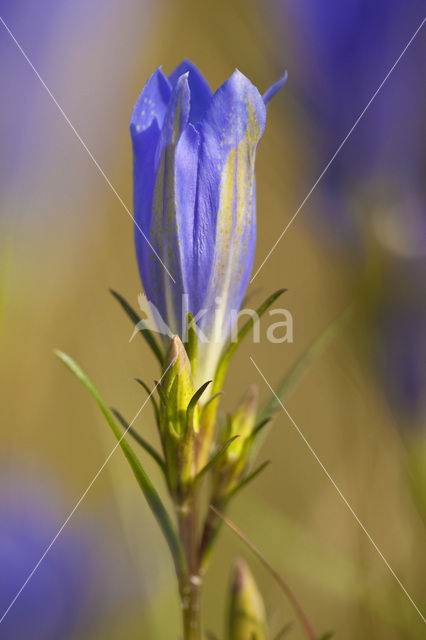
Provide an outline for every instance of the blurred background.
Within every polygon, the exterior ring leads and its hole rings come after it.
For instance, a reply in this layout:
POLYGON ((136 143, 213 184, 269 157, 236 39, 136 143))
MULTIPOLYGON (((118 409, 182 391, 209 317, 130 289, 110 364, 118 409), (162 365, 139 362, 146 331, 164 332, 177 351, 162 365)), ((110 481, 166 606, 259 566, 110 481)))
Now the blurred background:
MULTIPOLYGON (((417 605, 424 610, 426 589, 426 301, 425 86, 426 34, 421 28, 252 284, 254 302, 283 286, 288 289, 283 303, 295 319, 293 344, 244 343, 233 364, 223 408, 233 407, 249 383, 256 382, 266 400, 267 389, 248 359, 251 354, 270 382, 275 385, 317 335, 354 300, 359 312, 303 377, 286 406, 417 605)), ((7 30, 0 24, 1 147, 0 152, 0 400, 2 429, 0 483, 0 608, 7 607, 115 444, 92 400, 54 357, 53 348, 62 348, 82 364, 107 400, 131 419, 143 401, 132 377, 154 380, 157 365, 140 340, 129 343, 131 328, 107 290, 113 286, 135 305, 140 291, 131 220, 7 30)), ((202 3, 190 0, 1 1, 1 17, 125 203, 132 208, 132 161, 128 125, 131 109, 148 76, 160 63, 168 73, 185 57, 194 60, 215 90, 238 67, 263 91, 287 69, 290 80, 269 107, 267 127, 257 159, 258 227, 257 269, 305 198, 425 18, 422 0, 342 0, 231 0, 202 3)), ((317 631, 335 630, 337 638, 424 639, 424 623, 283 412, 277 416, 259 458, 273 461, 260 479, 242 494, 229 513, 292 586, 317 631)), ((175 640, 179 614, 171 561, 156 524, 119 452, 104 469, 0 627, 0 639, 14 640, 158 638, 175 640)), ((227 567, 234 556, 248 554, 231 532, 224 529, 207 582, 204 606, 206 627, 222 638, 227 567)), ((294 614, 262 567, 249 558, 267 603, 272 628, 276 633, 294 614)), ((155 441, 154 421, 147 406, 135 426, 155 441)), ((147 459, 145 465, 158 485, 158 472, 147 459)), ((303 638, 296 625, 289 637, 303 638)))

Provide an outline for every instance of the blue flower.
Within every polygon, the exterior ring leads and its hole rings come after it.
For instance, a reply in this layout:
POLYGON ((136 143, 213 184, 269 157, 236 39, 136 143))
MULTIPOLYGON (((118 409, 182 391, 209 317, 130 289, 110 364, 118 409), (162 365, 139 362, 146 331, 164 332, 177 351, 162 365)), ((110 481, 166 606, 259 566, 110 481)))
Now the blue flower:
POLYGON ((184 335, 187 311, 192 314, 205 343, 210 343, 203 357, 203 374, 211 378, 221 347, 232 329, 233 311, 238 311, 247 287, 253 263, 256 238, 255 192, 255 156, 258 143, 263 134, 266 116, 265 104, 284 83, 285 77, 271 87, 263 98, 253 84, 238 70, 213 94, 204 78, 192 63, 184 61, 167 78, 159 68, 150 77, 135 105, 130 124, 134 156, 134 201, 136 250, 141 278, 149 301, 155 306, 173 334, 184 335))

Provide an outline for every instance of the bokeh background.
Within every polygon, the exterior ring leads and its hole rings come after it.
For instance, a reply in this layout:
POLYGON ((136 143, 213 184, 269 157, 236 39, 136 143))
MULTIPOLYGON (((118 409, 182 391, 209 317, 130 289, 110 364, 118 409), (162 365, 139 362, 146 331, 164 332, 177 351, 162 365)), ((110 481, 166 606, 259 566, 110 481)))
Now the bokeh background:
MULTIPOLYGON (((245 343, 234 362, 223 407, 233 407, 249 383, 257 382, 265 400, 268 391, 249 360, 251 354, 272 384, 276 384, 308 346, 344 308, 356 301, 358 313, 303 377, 286 403, 289 411, 418 606, 424 611, 426 587, 425 517, 426 513, 426 380, 425 29, 421 29, 251 286, 255 302, 277 289, 286 286, 285 305, 294 317, 294 343, 278 345, 245 343)), ((130 325, 107 291, 115 287, 134 304, 140 291, 131 220, 7 30, 0 24, 1 163, 0 248, 0 391, 1 415, 0 548, 0 606, 4 612, 115 444, 91 399, 52 355, 55 347, 72 354, 93 378, 107 400, 132 418, 143 401, 132 377, 156 378, 156 364, 140 340, 129 343, 130 325)), ((287 68, 290 80, 268 109, 268 122, 257 160, 259 238, 256 263, 258 267, 425 18, 421 0, 345 0, 341 2, 305 0, 217 0, 214 4, 192 0, 37 0, 17 2, 1 0, 1 16, 123 201, 132 207, 132 162, 128 126, 130 111, 147 77, 161 63, 167 73, 183 58, 193 59, 215 89, 238 67, 263 91, 287 68)), ((253 540, 294 589, 317 631, 335 630, 337 639, 424 639, 424 623, 283 412, 276 419, 259 457, 273 463, 234 505, 229 515, 253 540)), ((177 638, 179 613, 171 562, 165 544, 119 451, 107 465, 0 626, 1 640, 177 638)), ((234 556, 248 553, 232 532, 224 530, 207 583, 204 604, 206 627, 222 637, 228 568, 234 556)), ((273 631, 293 619, 293 612, 263 568, 249 558, 266 600, 273 631)), ((155 440, 154 421, 147 406, 136 426, 155 440)), ((159 485, 158 473, 148 459, 145 466, 159 485)), ((288 636, 303 638, 296 625, 288 636)))

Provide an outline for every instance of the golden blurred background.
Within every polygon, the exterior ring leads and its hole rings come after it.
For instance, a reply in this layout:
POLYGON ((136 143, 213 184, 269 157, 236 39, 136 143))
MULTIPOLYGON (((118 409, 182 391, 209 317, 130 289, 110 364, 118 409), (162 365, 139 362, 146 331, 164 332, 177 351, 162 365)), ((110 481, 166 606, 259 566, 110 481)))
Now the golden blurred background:
MULTIPOLYGON (((115 444, 94 403, 54 357, 55 347, 69 353, 84 367, 109 403, 120 408, 130 420, 144 400, 132 379, 138 375, 151 382, 158 373, 150 351, 138 340, 129 343, 131 327, 107 289, 115 288, 134 304, 141 289, 133 247, 132 220, 80 141, 86 145, 128 208, 132 200, 132 162, 128 123, 131 109, 148 76, 160 63, 168 73, 184 58, 192 59, 215 89, 238 67, 263 92, 287 67, 290 80, 268 108, 268 121, 257 159, 258 228, 257 269, 318 176, 313 137, 314 119, 301 103, 297 78, 284 54, 297 38, 284 19, 279 26, 272 4, 231 0, 215 2, 132 0, 64 3, 64 2, 5 3, 2 17, 42 78, 38 78, 4 26, 0 25, 2 115, 1 290, 1 396, 3 489, 18 505, 46 499, 52 512, 38 551, 45 548, 70 513, 115 444)), ((260 301, 277 288, 287 287, 283 302, 294 318, 294 343, 278 345, 246 342, 240 349, 228 377, 224 408, 233 407, 249 383, 257 383, 265 400, 269 391, 248 358, 250 354, 273 386, 328 324, 351 303, 361 299, 362 313, 338 334, 329 348, 313 363, 286 403, 289 412, 420 610, 426 604, 425 535, 424 525, 426 438, 423 418, 409 419, 394 409, 371 362, 370 298, 381 285, 387 260, 367 227, 368 257, 359 262, 350 251, 332 248, 318 231, 320 201, 314 192, 252 285, 253 300, 260 301)), ((424 639, 424 622, 284 412, 279 412, 259 457, 273 463, 233 506, 230 514, 293 588, 318 632, 332 630, 342 639, 424 639)), ((62 633, 49 630, 49 598, 33 611, 38 591, 49 578, 41 569, 26 586, 25 608, 17 603, 0 626, 0 639, 101 638, 111 640, 126 638, 177 639, 179 610, 169 552, 121 454, 117 451, 100 474, 46 558, 64 553, 81 539, 89 560, 79 568, 85 578, 71 576, 75 590, 80 580, 88 591, 81 609, 62 633), (18 615, 41 621, 45 631, 14 630, 18 615)), ((205 627, 222 638, 228 568, 234 555, 246 555, 263 592, 274 632, 295 617, 272 579, 231 532, 224 529, 207 582, 204 603, 205 627)), ((33 554, 9 590, 2 570, 1 605, 4 609, 39 557, 33 554)), ((147 405, 137 422, 138 429, 155 441, 155 422, 147 405)), ((75 597, 61 581, 69 574, 59 569, 59 612, 75 597)), ((145 464, 158 486, 162 480, 149 459, 145 464)), ((303 638, 296 624, 288 637, 303 638)), ((7 507, 0 516, 5 522, 13 510, 7 507)))

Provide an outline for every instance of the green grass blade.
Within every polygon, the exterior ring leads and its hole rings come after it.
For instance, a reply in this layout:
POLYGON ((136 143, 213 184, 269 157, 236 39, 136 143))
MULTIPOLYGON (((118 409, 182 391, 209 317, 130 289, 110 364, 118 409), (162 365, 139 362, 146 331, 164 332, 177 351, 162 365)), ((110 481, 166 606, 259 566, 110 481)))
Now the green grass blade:
POLYGON ((111 410, 123 428, 125 433, 129 433, 140 446, 154 459, 161 469, 166 476, 166 469, 165 462, 157 451, 135 430, 128 423, 117 409, 111 407, 111 410))
POLYGON ((89 378, 71 357, 60 351, 55 351, 57 356, 80 381, 86 388, 92 396, 106 419, 122 450, 129 463, 135 477, 165 537, 171 551, 178 575, 185 571, 185 558, 176 532, 168 514, 158 494, 142 466, 139 459, 126 439, 120 428, 116 423, 111 412, 101 397, 97 389, 89 378))
POLYGON ((144 340, 146 341, 158 360, 163 369, 164 363, 164 356, 155 338, 152 333, 145 325, 143 321, 121 294, 110 288, 110 292, 119 303, 132 322, 134 326, 138 325, 142 327, 139 332, 144 340))
MULTIPOLYGON (((283 378, 276 388, 276 395, 281 399, 286 397, 294 387, 315 359, 317 359, 324 351, 338 332, 353 315, 353 306, 350 306, 331 323, 309 346, 289 372, 283 378)), ((276 397, 273 395, 259 413, 258 418, 261 421, 267 418, 279 408, 279 403, 276 397)))
POLYGON ((287 290, 281 289, 267 298, 267 299, 257 310, 254 316, 251 317, 243 326, 238 333, 236 339, 230 343, 225 351, 222 355, 217 366, 212 391, 214 393, 222 387, 223 380, 230 360, 232 356, 244 337, 259 320, 260 318, 275 301, 280 296, 287 290))

